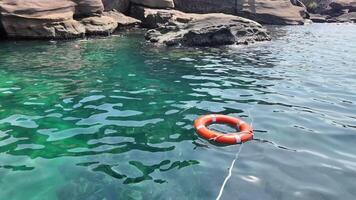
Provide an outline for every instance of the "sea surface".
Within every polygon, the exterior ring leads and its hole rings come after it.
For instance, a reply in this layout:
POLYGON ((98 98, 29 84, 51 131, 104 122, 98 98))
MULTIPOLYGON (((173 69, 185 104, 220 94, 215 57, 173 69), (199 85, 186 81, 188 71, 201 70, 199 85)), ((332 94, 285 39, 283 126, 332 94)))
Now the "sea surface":
MULTIPOLYGON (((303 26, 270 27, 274 40, 247 46, 232 46, 217 48, 175 48, 155 47, 145 42, 142 33, 120 33, 110 37, 68 41, 0 41, 0 200, 67 200, 168 199, 189 200, 200 199, 209 200, 217 197, 230 166, 239 150, 238 157, 232 169, 232 174, 222 193, 221 199, 306 200, 356 200, 356 24, 314 24, 303 26), (198 116, 209 113, 225 114, 241 118, 252 125, 255 131, 255 139, 242 145, 218 146, 198 137, 192 124, 198 116)), ((229 132, 231 128, 220 125, 211 125, 212 129, 229 132)))

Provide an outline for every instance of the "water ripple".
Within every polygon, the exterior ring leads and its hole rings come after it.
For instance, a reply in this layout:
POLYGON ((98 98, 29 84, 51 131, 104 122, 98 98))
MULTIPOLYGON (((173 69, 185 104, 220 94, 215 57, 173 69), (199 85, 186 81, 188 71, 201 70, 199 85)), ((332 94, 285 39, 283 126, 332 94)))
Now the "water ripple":
MULTIPOLYGON (((42 199, 44 195, 49 199, 214 199, 239 146, 216 146, 197 136, 192 124, 198 116, 209 113, 220 113, 242 118, 254 127, 255 139, 243 146, 230 180, 224 191, 223 198, 252 199, 354 199, 356 163, 355 136, 356 113, 352 106, 356 104, 355 60, 356 50, 352 41, 356 40, 356 27, 352 25, 315 25, 291 27, 270 27, 274 38, 272 42, 240 47, 233 46, 218 48, 153 48, 143 40, 142 33, 133 33, 104 38, 89 39, 74 41, 5 41, 0 46, 0 199, 42 199)), ((224 127, 212 127, 220 131, 229 131, 224 127)))

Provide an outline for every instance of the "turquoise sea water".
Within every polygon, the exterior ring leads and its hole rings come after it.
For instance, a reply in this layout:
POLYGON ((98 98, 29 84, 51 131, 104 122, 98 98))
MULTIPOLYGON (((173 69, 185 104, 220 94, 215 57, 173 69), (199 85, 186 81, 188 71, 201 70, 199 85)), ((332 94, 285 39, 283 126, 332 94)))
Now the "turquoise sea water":
MULTIPOLYGON (((223 192, 222 199, 356 199, 356 25, 317 25, 284 27, 270 27, 274 37, 273 41, 244 47, 204 48, 155 48, 145 43, 142 34, 121 34, 106 38, 83 40, 51 42, 45 41, 0 41, 0 199, 22 200, 57 199, 107 199, 215 199, 237 151, 241 147, 241 152, 232 171, 232 175, 223 192), (219 113, 240 117, 254 126, 256 139, 241 146, 215 146, 198 137, 193 128, 193 122, 196 117, 208 113, 219 113)), ((226 131, 226 127, 214 127, 226 131)))

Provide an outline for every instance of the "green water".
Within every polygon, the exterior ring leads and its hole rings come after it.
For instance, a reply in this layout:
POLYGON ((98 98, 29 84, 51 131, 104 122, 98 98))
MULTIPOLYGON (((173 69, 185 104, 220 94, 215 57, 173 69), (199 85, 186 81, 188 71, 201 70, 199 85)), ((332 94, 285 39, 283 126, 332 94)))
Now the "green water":
MULTIPOLYGON (((208 113, 219 113, 240 117, 254 126, 256 139, 242 146, 241 153, 234 167, 232 176, 225 188, 222 199, 355 199, 356 158, 354 145, 356 141, 356 72, 354 68, 356 49, 352 41, 356 40, 356 25, 313 25, 302 27, 272 27, 274 41, 246 47, 203 48, 199 49, 181 48, 156 48, 145 43, 141 33, 121 34, 106 38, 70 41, 1 41, 0 49, 0 199, 22 200, 29 199, 215 199, 233 158, 240 146, 215 146, 198 137, 193 128, 193 120, 200 115, 208 113)), ((226 131, 227 127, 217 126, 218 130, 226 131)))

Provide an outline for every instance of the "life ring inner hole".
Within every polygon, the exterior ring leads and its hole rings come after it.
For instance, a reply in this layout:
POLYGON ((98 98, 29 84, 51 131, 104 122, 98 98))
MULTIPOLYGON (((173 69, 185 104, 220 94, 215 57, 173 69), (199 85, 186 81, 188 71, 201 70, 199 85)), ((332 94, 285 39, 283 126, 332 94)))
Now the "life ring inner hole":
POLYGON ((235 126, 235 127, 230 124, 226 123, 213 123, 208 125, 207 124, 207 128, 214 131, 224 134, 228 134, 235 133, 240 131, 238 127, 235 126))

